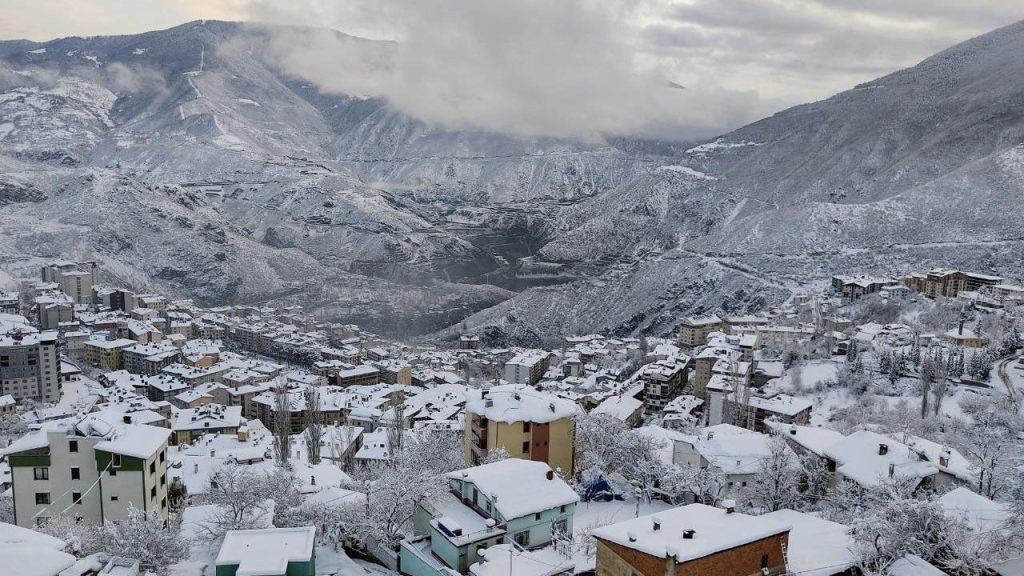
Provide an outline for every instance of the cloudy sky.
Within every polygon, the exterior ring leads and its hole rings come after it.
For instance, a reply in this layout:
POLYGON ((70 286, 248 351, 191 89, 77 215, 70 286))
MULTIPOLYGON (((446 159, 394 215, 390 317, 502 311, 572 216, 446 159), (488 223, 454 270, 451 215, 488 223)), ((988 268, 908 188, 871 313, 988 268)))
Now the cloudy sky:
POLYGON ((699 137, 737 126, 793 104, 822 98, 859 83, 915 63, 944 47, 1024 18, 1024 2, 1013 0, 281 0, 0 0, 0 38, 41 40, 70 35, 124 34, 168 27, 193 19, 224 19, 330 27, 360 37, 400 41, 381 71, 374 56, 360 53, 328 34, 280 34, 274 48, 281 63, 327 90, 384 97, 404 111, 428 121, 534 134, 588 136, 587 132, 657 134, 659 130, 699 137), (338 74, 339 65, 351 68, 352 74, 338 74))

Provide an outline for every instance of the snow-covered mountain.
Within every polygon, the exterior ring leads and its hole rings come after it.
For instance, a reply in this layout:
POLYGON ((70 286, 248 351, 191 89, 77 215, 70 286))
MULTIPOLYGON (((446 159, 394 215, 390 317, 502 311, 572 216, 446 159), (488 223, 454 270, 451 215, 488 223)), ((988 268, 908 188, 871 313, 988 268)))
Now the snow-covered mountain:
MULTIPOLYGON (((283 70, 266 51, 268 28, 208 20, 133 36, 0 42, 0 238, 0 262, 12 273, 32 276, 39 261, 58 256, 98 259, 116 281, 216 303, 300 301, 328 317, 362 322, 393 334, 418 334, 450 325, 507 341, 549 340, 567 331, 662 332, 682 313, 719 308, 737 310, 781 299, 799 284, 836 270, 895 269, 945 264, 1020 276, 1024 209, 1024 24, 1013 25, 947 50, 919 64, 823 101, 796 107, 706 143, 674 144, 625 139, 599 144, 437 128, 400 114, 380 100, 327 94, 283 70)), ((388 44, 366 44, 386 54, 388 44)))

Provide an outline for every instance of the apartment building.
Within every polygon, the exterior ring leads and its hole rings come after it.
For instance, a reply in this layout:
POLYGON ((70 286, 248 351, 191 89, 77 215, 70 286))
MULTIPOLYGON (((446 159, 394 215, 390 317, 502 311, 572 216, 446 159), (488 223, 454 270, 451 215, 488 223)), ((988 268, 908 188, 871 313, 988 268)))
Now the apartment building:
POLYGON ((154 426, 124 423, 116 413, 89 414, 79 421, 64 420, 50 423, 12 443, 6 451, 12 471, 15 517, 16 524, 25 527, 42 527, 51 517, 64 513, 88 523, 98 524, 108 520, 116 521, 126 519, 130 505, 146 511, 156 511, 166 519, 168 511, 167 492, 167 444, 170 430, 154 426))
POLYGON ((111 371, 124 369, 124 349, 137 345, 133 340, 125 339, 116 339, 112 340, 87 340, 83 346, 83 357, 85 362, 91 366, 111 371))
POLYGON ((124 360, 124 368, 130 372, 138 374, 151 375, 158 374, 165 368, 181 361, 182 357, 181 351, 170 342, 158 342, 147 344, 135 343, 123 350, 124 360))
POLYGON ((466 421, 464 432, 464 451, 467 464, 481 464, 492 450, 504 447, 510 457, 545 462, 568 478, 574 474, 574 440, 575 424, 573 418, 580 410, 575 403, 521 385, 501 385, 485 390, 471 390, 467 392, 466 421))
POLYGON ((80 263, 68 261, 56 261, 43 266, 41 270, 41 278, 43 282, 57 283, 61 291, 71 297, 75 304, 93 304, 93 286, 97 269, 96 262, 86 262, 80 263))
POLYGON ((678 343, 680 347, 691 349, 698 346, 705 344, 709 335, 713 332, 723 331, 726 326, 722 319, 715 315, 700 317, 688 317, 681 320, 678 329, 679 334, 678 339, 678 343))
POLYGON ((549 545, 561 534, 572 534, 574 511, 580 496, 544 463, 511 458, 502 461, 452 472, 447 475, 448 490, 429 495, 418 502, 414 518, 414 535, 401 543, 402 572, 414 576, 435 576, 454 573, 467 574, 471 566, 483 560, 481 550, 505 543, 514 543, 517 550, 530 550, 549 545))
POLYGON ((674 398, 681 394, 687 382, 687 368, 690 363, 690 359, 687 355, 680 357, 673 357, 651 363, 644 366, 640 374, 640 379, 644 385, 644 408, 648 414, 660 412, 674 398))
POLYGON ((58 333, 53 331, 37 333, 13 332, 0 336, 0 395, 9 395, 18 400, 29 399, 54 403, 60 400, 62 388, 61 368, 58 353, 58 333))
POLYGON ((504 370, 505 380, 509 383, 531 385, 541 380, 549 367, 550 363, 550 354, 545 351, 526 351, 517 355, 504 364, 504 370))

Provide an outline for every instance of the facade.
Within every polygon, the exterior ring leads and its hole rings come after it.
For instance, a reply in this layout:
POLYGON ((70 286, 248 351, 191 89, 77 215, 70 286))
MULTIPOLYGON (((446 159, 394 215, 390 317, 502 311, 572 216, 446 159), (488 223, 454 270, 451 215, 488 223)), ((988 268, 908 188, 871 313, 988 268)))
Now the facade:
POLYGON ((546 372, 550 364, 550 354, 546 352, 525 352, 515 356, 504 365, 505 380, 511 383, 531 385, 541 380, 546 372))
POLYGON ((124 349, 136 345, 134 341, 127 339, 117 339, 115 340, 90 340, 85 342, 83 346, 83 357, 85 362, 91 366, 113 371, 124 369, 124 349))
POLYGON ((575 424, 573 418, 578 412, 578 407, 572 402, 522 386, 502 385, 486 390, 472 390, 467 393, 464 439, 465 461, 471 465, 483 463, 491 451, 502 448, 513 458, 544 462, 567 477, 572 476, 575 470, 574 449, 575 424))
POLYGON ((511 458, 502 461, 448 473, 448 491, 437 495, 432 494, 419 502, 414 517, 414 536, 401 543, 402 572, 414 576, 447 576, 452 570, 465 575, 471 566, 482 561, 481 551, 496 545, 514 543, 516 548, 530 550, 549 545, 558 535, 572 533, 575 506, 579 499, 578 495, 544 463, 511 458))
POLYGON ((832 276, 832 287, 834 292, 839 295, 845 301, 849 301, 856 300, 868 295, 880 292, 886 286, 893 283, 885 278, 877 278, 865 276, 832 276))
POLYGON ((790 528, 787 524, 760 516, 750 516, 733 511, 731 501, 725 501, 722 508, 693 504, 664 511, 652 516, 643 516, 596 529, 592 533, 597 542, 596 576, 719 576, 778 575, 786 572, 786 550, 788 546, 790 528))
POLYGON ((124 360, 124 368, 133 373, 147 375, 157 375, 165 368, 181 361, 182 357, 181 351, 172 344, 165 342, 155 342, 157 343, 144 344, 138 343, 123 350, 124 360))
POLYGON ((56 332, 48 331, 40 333, 10 333, 6 335, 0 335, 0 395, 9 395, 18 400, 29 399, 54 403, 60 400, 62 388, 61 367, 58 355, 58 337, 56 332))
POLYGON ((157 511, 163 518, 167 518, 167 442, 170 431, 160 427, 109 421, 94 414, 75 422, 60 421, 13 442, 6 452, 12 469, 14 501, 16 524, 25 527, 37 527, 64 510, 85 522, 96 523, 126 519, 130 505, 148 511, 157 511))

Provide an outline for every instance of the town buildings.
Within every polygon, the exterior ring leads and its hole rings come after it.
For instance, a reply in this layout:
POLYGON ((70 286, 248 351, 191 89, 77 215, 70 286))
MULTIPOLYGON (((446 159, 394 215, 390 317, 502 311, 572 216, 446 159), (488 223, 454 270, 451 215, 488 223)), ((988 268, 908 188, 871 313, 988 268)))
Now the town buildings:
POLYGON ((531 385, 539 381, 547 370, 550 364, 550 354, 542 351, 530 351, 521 353, 506 362, 504 372, 505 380, 511 383, 531 385))

